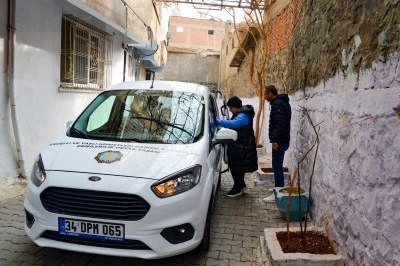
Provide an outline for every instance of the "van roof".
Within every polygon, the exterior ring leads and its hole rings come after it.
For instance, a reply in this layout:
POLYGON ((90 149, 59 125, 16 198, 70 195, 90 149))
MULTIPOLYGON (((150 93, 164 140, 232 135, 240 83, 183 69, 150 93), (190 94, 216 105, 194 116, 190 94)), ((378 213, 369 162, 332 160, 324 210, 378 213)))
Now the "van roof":
POLYGON ((156 90, 177 91, 190 92, 198 94, 206 95, 209 90, 206 86, 194 83, 174 81, 155 80, 153 84, 153 88, 150 88, 152 84, 152 80, 145 80, 143 81, 133 81, 120 83, 112 86, 106 90, 127 90, 131 89, 146 90, 156 90))

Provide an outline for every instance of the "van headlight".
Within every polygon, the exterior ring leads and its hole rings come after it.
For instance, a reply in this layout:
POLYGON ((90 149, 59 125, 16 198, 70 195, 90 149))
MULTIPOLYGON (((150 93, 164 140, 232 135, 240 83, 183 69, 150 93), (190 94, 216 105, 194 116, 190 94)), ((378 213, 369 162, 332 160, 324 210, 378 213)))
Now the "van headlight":
POLYGON ((158 181, 151 186, 152 191, 160 198, 164 198, 179 194, 189 190, 196 186, 199 183, 201 175, 201 165, 196 165, 194 166, 174 174, 166 177, 158 181))
POLYGON ((44 167, 41 156, 40 154, 39 156, 35 163, 34 164, 33 170, 30 178, 33 184, 38 187, 43 183, 46 178, 46 175, 44 167))

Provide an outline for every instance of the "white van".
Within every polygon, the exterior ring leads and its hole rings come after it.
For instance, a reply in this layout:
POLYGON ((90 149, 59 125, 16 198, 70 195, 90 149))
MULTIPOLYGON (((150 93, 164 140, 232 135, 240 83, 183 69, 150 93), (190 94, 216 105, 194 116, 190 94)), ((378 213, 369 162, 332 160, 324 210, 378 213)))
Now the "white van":
POLYGON ((220 180, 222 151, 221 144, 235 141, 238 135, 235 131, 223 128, 218 130, 214 122, 220 115, 214 96, 207 87, 197 84, 166 81, 140 81, 121 83, 98 95, 73 123, 69 125, 67 132, 56 139, 40 153, 31 176, 24 205, 26 213, 25 232, 37 245, 74 251, 119 256, 146 258, 160 258, 180 254, 196 248, 207 251, 210 240, 210 215, 214 197, 220 180))

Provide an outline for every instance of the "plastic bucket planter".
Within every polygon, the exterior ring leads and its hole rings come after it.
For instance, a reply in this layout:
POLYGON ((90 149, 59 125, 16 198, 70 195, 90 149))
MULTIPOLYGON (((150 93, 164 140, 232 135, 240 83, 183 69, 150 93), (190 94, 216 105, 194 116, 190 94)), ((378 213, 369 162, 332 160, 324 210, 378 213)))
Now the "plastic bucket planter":
MULTIPOLYGON (((299 194, 298 188, 292 188, 290 203, 289 217, 289 221, 298 221, 302 220, 305 216, 307 212, 308 203, 309 199, 309 193, 305 189, 301 188, 299 194), (301 204, 299 207, 299 201, 301 201, 301 204), (301 213, 300 211, 300 207, 301 206, 301 213)), ((275 201, 278 209, 282 217, 286 220, 286 212, 288 201, 290 187, 275 187, 273 190, 275 197, 275 201)))

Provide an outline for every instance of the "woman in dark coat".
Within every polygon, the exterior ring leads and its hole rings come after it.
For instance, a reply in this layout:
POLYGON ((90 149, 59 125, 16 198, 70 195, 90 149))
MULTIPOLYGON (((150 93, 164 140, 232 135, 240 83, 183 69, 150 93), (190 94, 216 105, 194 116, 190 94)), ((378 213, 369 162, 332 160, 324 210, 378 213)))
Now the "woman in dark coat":
POLYGON ((235 130, 238 134, 237 140, 233 143, 228 145, 227 151, 228 159, 228 163, 234 182, 233 188, 225 194, 229 197, 235 197, 241 195, 246 187, 244 179, 245 173, 250 172, 255 172, 258 168, 256 145, 253 127, 253 119, 255 115, 254 108, 250 105, 242 106, 242 102, 237 96, 232 96, 227 103, 229 109, 233 115, 231 120, 217 120, 217 125, 235 130))

